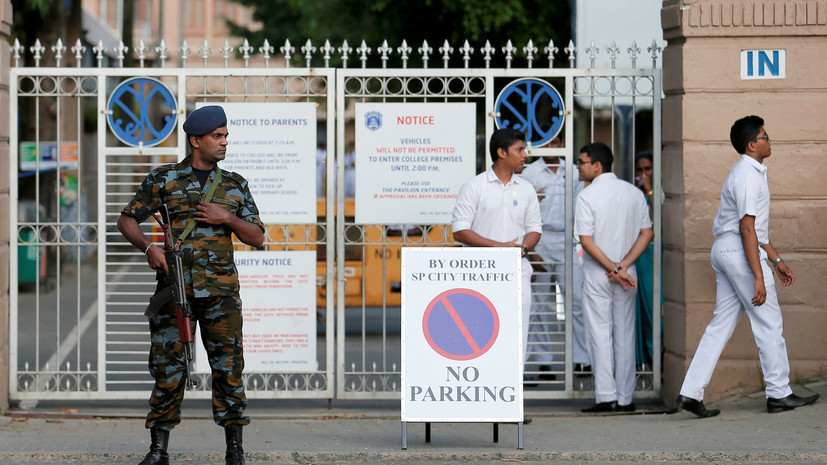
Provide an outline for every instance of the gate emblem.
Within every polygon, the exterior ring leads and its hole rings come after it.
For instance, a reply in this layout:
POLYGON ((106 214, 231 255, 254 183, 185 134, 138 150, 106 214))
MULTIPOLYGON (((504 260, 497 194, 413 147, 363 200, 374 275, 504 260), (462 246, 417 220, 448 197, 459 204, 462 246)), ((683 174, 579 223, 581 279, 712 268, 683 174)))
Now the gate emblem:
POLYGON ((365 127, 371 131, 375 131, 381 128, 383 116, 381 112, 371 111, 365 114, 365 127))
POLYGON ((107 120, 111 131, 122 142, 130 146, 153 146, 162 142, 172 133, 176 126, 177 113, 176 102, 172 92, 160 81, 152 78, 140 77, 126 80, 116 87, 111 96, 107 105, 107 120))
POLYGON ((545 81, 533 78, 522 78, 512 82, 501 91, 495 102, 496 117, 495 122, 498 129, 507 128, 512 128, 524 133, 526 137, 526 143, 535 146, 542 146, 549 142, 561 132, 565 117, 564 104, 559 92, 551 85, 545 81))

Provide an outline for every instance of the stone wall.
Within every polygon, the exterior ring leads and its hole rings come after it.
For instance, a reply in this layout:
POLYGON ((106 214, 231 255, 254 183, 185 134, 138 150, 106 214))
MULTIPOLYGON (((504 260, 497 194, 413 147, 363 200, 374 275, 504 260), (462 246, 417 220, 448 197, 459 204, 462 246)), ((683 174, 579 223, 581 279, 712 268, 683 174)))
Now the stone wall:
MULTIPOLYGON (((711 231, 723 182, 738 157, 729 141, 729 128, 736 119, 753 113, 763 117, 772 140, 773 154, 766 162, 772 197, 770 227, 770 239, 797 277, 793 287, 778 287, 791 370, 790 381, 827 374, 827 293, 823 281, 827 273, 827 182, 827 163, 823 126, 827 116, 827 39, 827 1, 771 1, 665 0, 662 9, 662 25, 668 45, 664 52, 663 159, 664 209, 664 304, 664 401, 673 403, 704 329, 712 317, 715 300, 715 276, 708 257, 714 238, 711 231), (741 80, 740 51, 753 49, 786 49, 786 79, 741 80)), ((743 318, 721 357, 705 396, 710 401, 734 394, 762 390, 763 384, 757 350, 747 318, 743 318)))

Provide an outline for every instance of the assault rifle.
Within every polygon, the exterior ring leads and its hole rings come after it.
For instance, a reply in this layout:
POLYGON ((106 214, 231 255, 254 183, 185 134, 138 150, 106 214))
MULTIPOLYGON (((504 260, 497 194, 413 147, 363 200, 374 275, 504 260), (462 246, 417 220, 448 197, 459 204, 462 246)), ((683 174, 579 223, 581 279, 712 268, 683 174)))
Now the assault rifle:
POLYGON ((192 377, 190 366, 193 359, 194 347, 193 335, 191 329, 192 311, 186 295, 186 290, 183 272, 182 260, 176 249, 171 232, 168 206, 164 204, 157 208, 161 215, 161 220, 153 212, 152 216, 162 229, 164 237, 164 251, 169 272, 168 276, 171 285, 163 289, 152 298, 145 312, 148 318, 154 319, 160 309, 166 306, 168 302, 173 301, 177 319, 179 338, 185 349, 186 387, 192 389, 198 387, 198 382, 192 377))

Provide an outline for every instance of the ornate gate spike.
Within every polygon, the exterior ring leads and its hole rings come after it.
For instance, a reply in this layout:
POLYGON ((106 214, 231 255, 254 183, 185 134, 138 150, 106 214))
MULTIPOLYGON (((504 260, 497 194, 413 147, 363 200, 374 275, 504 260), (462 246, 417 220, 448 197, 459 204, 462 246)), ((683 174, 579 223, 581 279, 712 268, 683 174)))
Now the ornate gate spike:
POLYGON ((11 46, 11 50, 15 63, 15 67, 19 67, 20 63, 19 62, 21 58, 21 53, 25 50, 23 46, 21 46, 18 39, 16 38, 13 45, 11 46))
POLYGON ((526 46, 523 50, 527 57, 528 64, 528 68, 532 68, 533 58, 534 60, 534 54, 538 52, 538 47, 534 46, 533 42, 530 38, 526 46))
POLYGON ((564 48, 564 52, 568 55, 568 59, 570 63, 570 68, 574 68, 575 66, 575 61, 576 49, 574 44, 572 40, 570 40, 568 46, 569 47, 564 48))
POLYGON ((198 49, 200 53, 201 51, 203 63, 203 67, 206 68, 208 63, 209 55, 212 51, 212 49, 208 44, 207 40, 205 38, 203 45, 198 49))
POLYGON ((590 68, 594 68, 595 66, 596 57, 599 52, 599 48, 596 47, 594 41, 592 41, 590 45, 586 50, 589 56, 590 62, 590 68))
POLYGON ((181 64, 181 68, 186 67, 186 63, 188 58, 188 56, 191 52, 191 48, 189 47, 187 42, 185 38, 182 44, 178 49, 180 55, 182 66, 181 64))
POLYGON ((285 67, 290 68, 291 56, 295 49, 290 43, 289 39, 285 39, 285 45, 279 49, 284 56, 285 60, 285 67))
POLYGON ((380 54, 381 59, 382 63, 382 68, 386 68, 387 62, 389 56, 392 52, 392 48, 388 46, 387 40, 383 40, 383 42, 377 50, 380 54))
POLYGON ((407 43, 405 39, 403 39, 401 46, 397 48, 397 52, 400 54, 402 58, 403 68, 407 68, 408 54, 411 53, 412 49, 407 43))
POLYGON ((463 54, 464 67, 469 69, 469 64, 472 53, 473 55, 474 48, 470 46, 469 42, 466 39, 463 45, 460 50, 463 54))
POLYGON ((352 49, 348 44, 347 40, 344 40, 342 46, 338 48, 338 52, 342 53, 343 68, 347 68, 347 64, 348 56, 352 50, 352 49))
POLYGON ((662 48, 658 46, 656 41, 657 40, 653 39, 651 46, 646 49, 651 53, 652 63, 652 68, 656 68, 657 66, 657 58, 658 54, 662 49, 662 48))
POLYGON ((242 53, 242 57, 245 63, 245 68, 249 68, 249 63, 250 55, 254 50, 252 46, 250 46, 248 39, 245 38, 243 44, 239 47, 239 51, 242 53))
POLYGON ((139 64, 140 68, 143 68, 146 57, 145 53, 148 49, 142 39, 139 42, 139 47, 135 48, 135 52, 137 52, 140 65, 139 64))
POLYGON ((608 47, 607 51, 610 56, 610 65, 612 69, 616 69, 616 61, 619 54, 620 50, 617 46, 615 41, 612 41, 611 45, 608 47))
POLYGON ((304 46, 301 47, 302 52, 305 54, 306 65, 307 69, 311 67, 312 54, 316 52, 317 48, 313 46, 310 39, 308 38, 304 46))
POLYGON ((124 41, 120 41, 118 46, 114 50, 117 54, 116 58, 118 62, 118 67, 121 68, 123 67, 123 63, 125 56, 129 51, 129 47, 125 46, 124 41))
POLYGON ((335 50, 331 45, 329 40, 326 39, 324 44, 320 51, 323 52, 324 67, 329 67, 329 62, 332 54, 335 50))
POLYGON ((92 48, 93 52, 96 54, 97 66, 99 69, 102 65, 103 56, 107 49, 103 46, 102 41, 103 40, 99 40, 98 44, 92 48))
POLYGON ((362 68, 366 68, 367 56, 371 53, 371 48, 367 46, 365 40, 363 39, 359 47, 356 51, 360 53, 360 59, 362 63, 362 68))
POLYGON ((554 44, 553 40, 549 40, 548 45, 544 48, 544 52, 548 55, 549 63, 549 68, 553 68, 553 66, 555 55, 559 50, 554 44))
POLYGON ((223 46, 219 48, 219 52, 222 53, 222 57, 225 69, 227 68, 229 63, 230 54, 233 52, 234 48, 229 43, 228 39, 225 39, 223 46))
POLYGON ((513 57, 513 53, 515 53, 517 49, 513 45, 510 39, 507 42, 506 46, 501 49, 506 56, 506 68, 511 68, 511 64, 513 57))
POLYGON ((495 53, 496 49, 490 45, 490 43, 487 39, 484 46, 481 50, 485 64, 485 68, 490 68, 490 62, 494 53, 495 53))
POLYGON ((428 45, 427 40, 424 40, 422 46, 418 48, 418 52, 422 55, 423 64, 423 68, 428 68, 428 64, 429 56, 434 50, 428 45))
POLYGON ((66 51, 66 47, 63 43, 61 38, 58 37, 56 43, 50 48, 55 55, 56 67, 60 67, 61 62, 63 57, 63 53, 66 51))
POLYGON ((631 58, 631 64, 632 68, 636 68, 637 67, 636 63, 637 57, 641 52, 641 50, 636 43, 636 41, 633 41, 631 45, 627 50, 630 54, 631 58))
POLYGON ((36 38, 35 45, 31 46, 29 50, 33 53, 33 57, 35 61, 35 67, 39 67, 40 62, 42 55, 45 51, 45 47, 41 43, 39 39, 36 38))
POLYGON ((165 67, 165 63, 168 58, 168 56, 170 49, 166 45, 164 39, 161 39, 159 46, 155 47, 155 51, 158 55, 160 61, 162 69, 165 67))
POLYGON ((259 52, 263 54, 265 63, 265 68, 269 68, 269 63, 272 53, 274 53, 274 48, 270 45, 268 40, 265 37, 263 44, 259 49, 259 52))
POLYGON ((83 56, 87 48, 83 44, 78 37, 75 44, 71 47, 71 51, 75 53, 76 67, 81 67, 83 56))
POLYGON ((444 68, 448 68, 450 57, 450 55, 454 50, 446 39, 444 42, 443 46, 438 49, 443 55, 444 68))

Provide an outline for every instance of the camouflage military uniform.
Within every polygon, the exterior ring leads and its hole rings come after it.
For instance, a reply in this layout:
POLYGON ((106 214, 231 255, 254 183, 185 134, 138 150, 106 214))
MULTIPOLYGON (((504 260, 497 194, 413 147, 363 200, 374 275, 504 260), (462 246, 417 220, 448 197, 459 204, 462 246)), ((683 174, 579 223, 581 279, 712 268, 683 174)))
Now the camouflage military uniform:
MULTIPOLYGON (((214 420, 220 426, 232 424, 247 425, 250 419, 244 413, 247 402, 242 379, 243 361, 241 304, 237 272, 233 259, 232 231, 227 227, 199 223, 180 245, 184 276, 193 313, 193 327, 198 322, 212 373, 213 410, 214 420)), ((146 427, 170 430, 180 422, 180 409, 185 387, 182 381, 185 373, 184 349, 178 338, 176 317, 172 302, 150 322, 151 344, 148 369, 155 380, 146 427)), ((197 180, 189 157, 179 163, 163 166, 152 170, 122 213, 133 217, 140 223, 147 219, 151 211, 164 203, 169 207, 173 239, 177 240, 189 221, 194 221, 195 208, 204 197, 215 177, 215 171, 211 172, 203 188, 197 180)), ((245 179, 236 173, 222 171, 222 178, 211 202, 219 205, 244 220, 264 227, 245 179)), ((164 276, 159 276, 158 290, 168 285, 164 276)))

